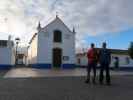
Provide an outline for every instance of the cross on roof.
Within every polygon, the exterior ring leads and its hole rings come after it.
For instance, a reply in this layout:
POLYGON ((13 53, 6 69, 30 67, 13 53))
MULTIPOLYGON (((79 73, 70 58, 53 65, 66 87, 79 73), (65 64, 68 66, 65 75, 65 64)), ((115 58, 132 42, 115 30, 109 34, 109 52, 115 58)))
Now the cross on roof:
POLYGON ((58 17, 58 12, 56 12, 56 17, 58 17))

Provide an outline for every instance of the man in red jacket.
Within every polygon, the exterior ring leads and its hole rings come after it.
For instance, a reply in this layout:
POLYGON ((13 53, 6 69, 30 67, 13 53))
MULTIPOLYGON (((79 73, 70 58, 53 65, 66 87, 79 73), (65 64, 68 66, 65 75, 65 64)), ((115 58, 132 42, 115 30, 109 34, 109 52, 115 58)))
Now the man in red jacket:
POLYGON ((92 68, 93 70, 93 76, 92 81, 95 85, 96 72, 97 58, 97 52, 95 48, 95 46, 92 42, 91 47, 88 51, 87 56, 88 60, 87 73, 87 80, 84 82, 89 83, 90 83, 90 74, 92 68))

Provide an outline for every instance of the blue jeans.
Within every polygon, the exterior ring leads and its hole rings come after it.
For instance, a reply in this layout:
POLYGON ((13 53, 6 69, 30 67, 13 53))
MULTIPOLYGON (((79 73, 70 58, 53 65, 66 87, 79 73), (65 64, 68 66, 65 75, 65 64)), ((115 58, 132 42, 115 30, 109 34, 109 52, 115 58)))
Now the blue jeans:
POLYGON ((103 73, 105 70, 106 74, 106 83, 110 83, 110 77, 109 64, 107 63, 101 63, 100 70, 100 78, 99 79, 100 83, 103 83, 104 76, 103 73))

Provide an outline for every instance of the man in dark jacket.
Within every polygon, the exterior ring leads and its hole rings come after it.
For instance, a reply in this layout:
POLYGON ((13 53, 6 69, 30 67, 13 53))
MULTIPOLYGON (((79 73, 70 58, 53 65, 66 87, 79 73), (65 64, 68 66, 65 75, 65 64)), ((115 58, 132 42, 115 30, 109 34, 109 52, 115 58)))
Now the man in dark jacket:
POLYGON ((92 81, 95 85, 96 72, 97 58, 97 52, 93 43, 92 42, 91 47, 88 51, 87 56, 88 60, 87 73, 87 80, 84 82, 89 83, 90 81, 90 73, 92 68, 93 70, 93 76, 92 81))
POLYGON ((103 48, 100 50, 99 55, 100 69, 100 79, 99 77, 100 84, 103 84, 104 75, 103 74, 104 69, 106 72, 106 81, 107 85, 110 85, 110 74, 109 67, 111 60, 111 56, 110 49, 109 51, 106 47, 106 43, 103 43, 103 48))

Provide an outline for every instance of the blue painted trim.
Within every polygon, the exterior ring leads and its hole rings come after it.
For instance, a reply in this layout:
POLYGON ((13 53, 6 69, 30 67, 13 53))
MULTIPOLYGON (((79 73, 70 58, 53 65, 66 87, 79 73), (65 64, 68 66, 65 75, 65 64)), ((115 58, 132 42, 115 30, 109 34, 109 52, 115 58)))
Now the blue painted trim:
POLYGON ((51 66, 53 65, 49 64, 43 64, 37 63, 39 64, 32 64, 30 65, 34 68, 45 69, 51 69, 51 66))
POLYGON ((86 68, 87 66, 76 65, 76 68, 86 68))
MULTIPOLYGON (((115 70, 128 71, 133 71, 133 66, 130 66, 126 67, 121 67, 117 68, 113 67, 110 67, 111 70, 115 70)), ((80 68, 86 68, 88 66, 82 66, 78 65, 75 67, 80 68)), ((98 67, 97 65, 97 69, 100 69, 99 65, 98 67)))
POLYGON ((62 64, 62 68, 65 69, 74 69, 75 68, 75 64, 62 64))
POLYGON ((0 70, 9 69, 13 67, 14 65, 2 64, 0 64, 0 70))
POLYGON ((133 71, 133 66, 128 66, 130 67, 119 67, 118 70, 127 71, 133 71))

